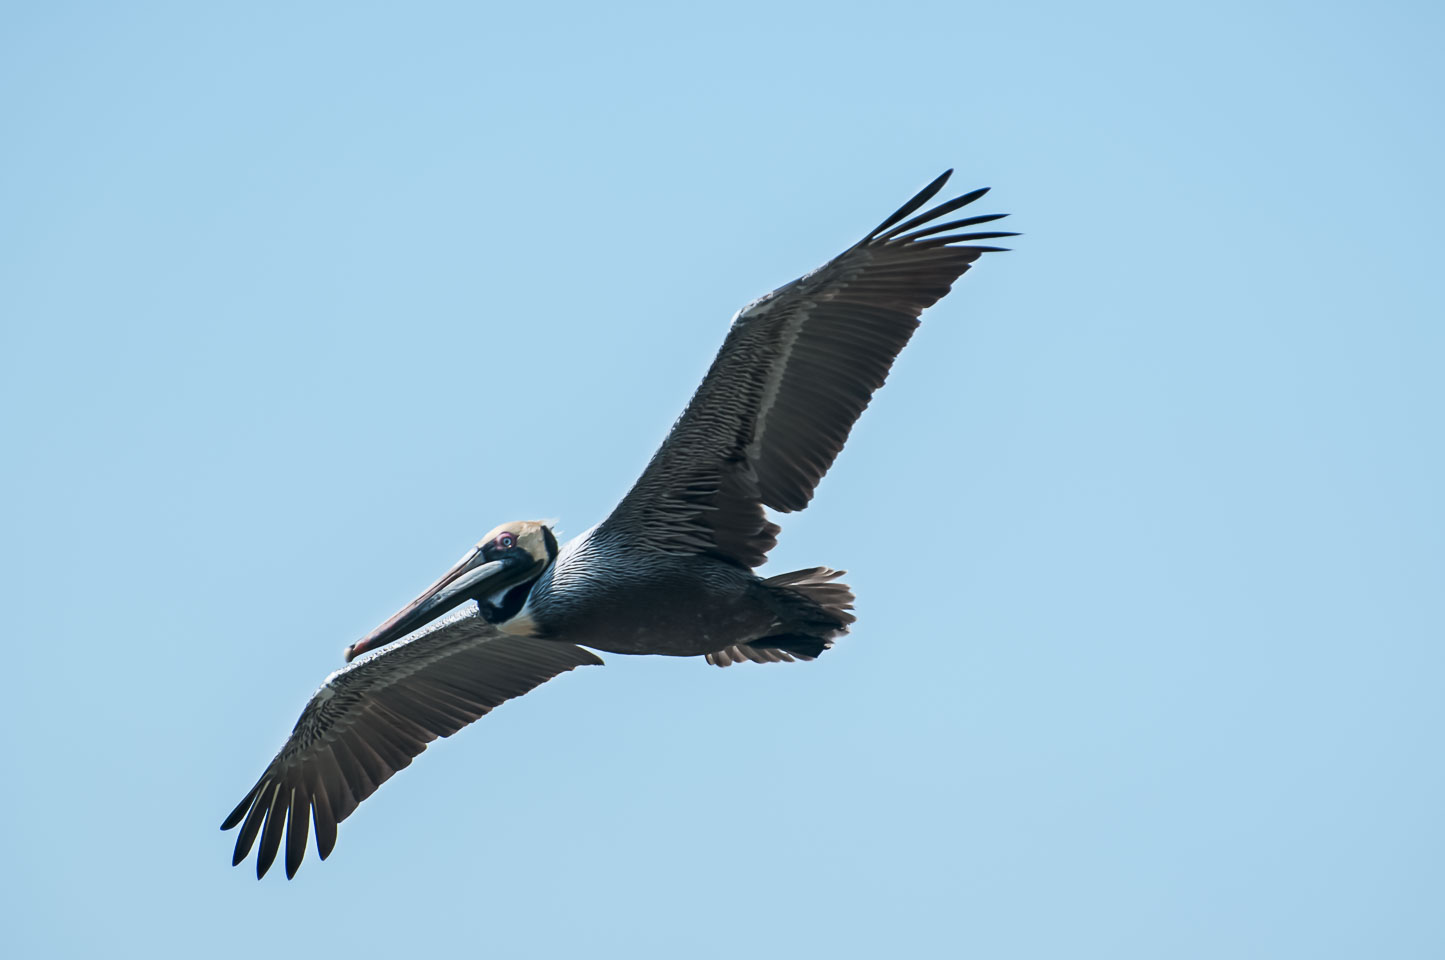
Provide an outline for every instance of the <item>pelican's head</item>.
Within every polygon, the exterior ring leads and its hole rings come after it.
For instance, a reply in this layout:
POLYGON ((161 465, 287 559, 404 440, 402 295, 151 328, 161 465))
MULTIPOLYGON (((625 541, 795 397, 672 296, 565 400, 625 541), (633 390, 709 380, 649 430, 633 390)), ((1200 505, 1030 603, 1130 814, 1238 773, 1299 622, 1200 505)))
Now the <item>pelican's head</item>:
POLYGON ((397 640, 469 600, 477 601, 483 617, 495 625, 513 618, 524 607, 530 589, 559 553, 557 541, 549 526, 539 522, 521 521, 497 526, 427 590, 360 641, 346 648, 345 657, 348 662, 357 656, 397 640))

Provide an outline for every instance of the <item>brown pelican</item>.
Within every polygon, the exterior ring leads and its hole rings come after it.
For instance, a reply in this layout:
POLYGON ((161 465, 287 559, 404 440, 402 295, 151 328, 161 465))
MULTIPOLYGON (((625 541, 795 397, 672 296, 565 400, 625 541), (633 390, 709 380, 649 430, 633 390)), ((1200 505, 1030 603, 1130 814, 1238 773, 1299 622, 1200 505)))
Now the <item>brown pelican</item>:
POLYGON ((926 308, 940 299, 981 254, 1001 249, 974 243, 1012 233, 958 231, 1001 218, 990 214, 936 222, 986 193, 979 189, 910 217, 946 184, 947 170, 856 244, 822 267, 741 308, 701 386, 630 492, 604 521, 563 546, 543 522, 515 522, 499 525, 417 598, 344 652, 349 665, 332 674, 307 704, 292 733, 260 778, 221 826, 240 829, 232 864, 240 864, 259 837, 258 879, 272 866, 285 832, 287 877, 294 875, 305 853, 311 820, 322 860, 333 850, 339 822, 436 738, 451 735, 498 705, 576 667, 603 663, 585 647, 616 653, 704 657, 712 664, 813 660, 849 629, 853 597, 835 571, 820 566, 762 579, 754 575, 781 531, 764 512, 803 510, 926 308), (471 600, 476 606, 434 622, 471 600))

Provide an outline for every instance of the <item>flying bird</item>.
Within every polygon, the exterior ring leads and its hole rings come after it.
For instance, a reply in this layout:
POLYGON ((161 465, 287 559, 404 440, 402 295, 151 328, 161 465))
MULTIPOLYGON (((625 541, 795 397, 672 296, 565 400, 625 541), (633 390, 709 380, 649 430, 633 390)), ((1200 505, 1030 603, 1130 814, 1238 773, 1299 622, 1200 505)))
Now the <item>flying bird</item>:
POLYGON ((704 658, 711 664, 813 660, 853 624, 853 595, 834 569, 815 567, 764 578, 754 575, 781 532, 764 508, 784 513, 803 509, 917 325, 920 313, 940 299, 981 254, 1003 249, 976 244, 1013 233, 964 231, 1004 215, 942 219, 984 195, 978 189, 912 216, 943 188, 952 171, 942 174, 854 245, 816 270, 746 305, 735 315, 722 347, 695 395, 633 487, 606 519, 563 546, 544 522, 506 522, 491 531, 421 595, 344 652, 347 665, 329 676, 304 709, 290 736, 256 783, 221 825, 224 831, 240 826, 232 865, 245 859, 259 838, 256 874, 264 877, 285 841, 285 874, 294 876, 305 854, 311 824, 322 860, 335 846, 338 823, 436 738, 451 735, 496 707, 575 667, 603 663, 591 650, 704 658))

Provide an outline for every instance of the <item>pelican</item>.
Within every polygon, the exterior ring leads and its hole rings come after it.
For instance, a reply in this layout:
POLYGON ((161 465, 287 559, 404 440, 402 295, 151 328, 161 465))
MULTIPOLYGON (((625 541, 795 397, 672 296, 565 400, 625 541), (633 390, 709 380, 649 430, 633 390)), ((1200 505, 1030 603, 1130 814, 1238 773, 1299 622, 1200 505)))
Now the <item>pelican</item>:
POLYGON ((323 861, 335 847, 338 823, 437 737, 450 736, 502 703, 576 667, 603 663, 592 651, 702 658, 715 665, 813 660, 850 629, 854 596, 835 570, 820 566, 763 578, 755 575, 781 531, 764 509, 785 513, 804 509, 926 309, 940 299, 980 255, 1003 249, 975 243, 1015 233, 959 231, 1002 218, 992 214, 938 222, 986 193, 981 188, 911 216, 943 188, 952 170, 943 173, 853 246, 816 270, 746 305, 735 315, 721 349, 694 396, 629 493, 604 521, 562 546, 547 523, 520 520, 499 525, 410 603, 344 652, 347 665, 329 676, 305 707, 288 740, 221 827, 239 828, 232 865, 245 860, 259 836, 256 877, 264 877, 285 839, 285 874, 293 878, 306 852, 310 824, 323 861))

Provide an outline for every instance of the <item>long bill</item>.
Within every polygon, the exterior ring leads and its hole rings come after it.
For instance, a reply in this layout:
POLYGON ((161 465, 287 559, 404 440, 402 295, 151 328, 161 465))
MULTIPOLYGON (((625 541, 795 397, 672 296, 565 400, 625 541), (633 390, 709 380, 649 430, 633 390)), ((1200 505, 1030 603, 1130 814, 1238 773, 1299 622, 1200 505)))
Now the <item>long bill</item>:
POLYGON ((379 648, 401 638, 468 600, 490 595, 525 580, 531 572, 531 568, 517 569, 518 564, 497 560, 487 560, 480 546, 476 547, 415 599, 363 638, 347 647, 344 654, 347 663, 360 655, 379 648))

